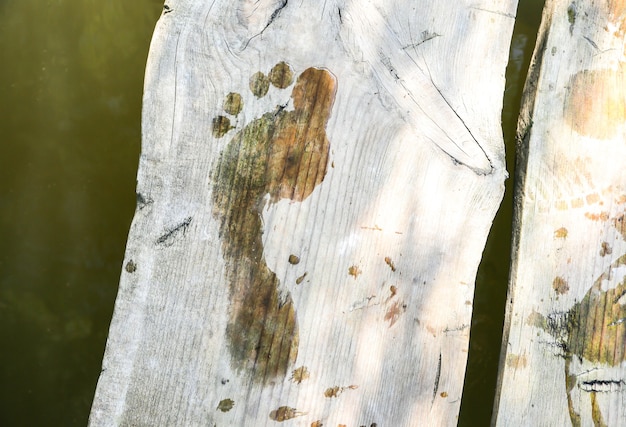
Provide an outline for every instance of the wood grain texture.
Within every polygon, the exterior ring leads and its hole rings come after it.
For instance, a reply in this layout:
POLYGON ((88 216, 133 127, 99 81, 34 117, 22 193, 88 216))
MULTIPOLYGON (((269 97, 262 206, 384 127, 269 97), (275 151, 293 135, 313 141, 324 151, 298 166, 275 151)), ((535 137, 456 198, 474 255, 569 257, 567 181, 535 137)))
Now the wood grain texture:
POLYGON ((460 403, 468 345, 475 275, 491 222, 502 197, 505 174, 500 119, 505 69, 516 1, 463 1, 448 3, 421 1, 220 1, 181 0, 168 2, 155 30, 146 71, 142 146, 137 185, 138 203, 127 246, 122 277, 101 374, 90 418, 90 426, 129 425, 229 426, 234 425, 455 425, 460 403))
POLYGON ((518 131, 520 141, 513 269, 509 293, 499 381, 499 400, 495 405, 494 422, 498 425, 618 426, 626 424, 626 372, 624 362, 626 339, 626 267, 626 236, 623 219, 626 208, 626 174, 620 159, 626 155, 625 132, 626 81, 624 77, 626 10, 622 1, 603 2, 548 0, 546 4, 522 108, 518 131))

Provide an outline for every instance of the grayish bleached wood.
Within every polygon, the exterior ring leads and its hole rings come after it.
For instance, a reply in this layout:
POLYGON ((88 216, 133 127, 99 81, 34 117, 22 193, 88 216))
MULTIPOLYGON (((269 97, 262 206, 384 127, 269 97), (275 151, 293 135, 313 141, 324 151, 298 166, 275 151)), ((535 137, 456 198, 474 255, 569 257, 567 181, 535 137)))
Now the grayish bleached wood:
POLYGON ((506 176, 500 117, 505 70, 516 5, 515 0, 421 1, 180 0, 168 2, 154 32, 145 78, 142 150, 137 183, 138 205, 130 232, 115 311, 90 419, 90 426, 257 426, 282 424, 304 426, 366 426, 456 425, 467 355, 475 276, 489 228, 502 196, 506 176), (273 82, 265 94, 266 75, 273 82))
POLYGON ((545 426, 626 426, 626 371, 624 362, 626 351, 626 224, 624 218, 626 207, 625 130, 626 70, 625 59, 626 4, 621 1, 583 1, 547 0, 526 88, 518 130, 519 147, 514 248, 514 255, 501 360, 498 396, 494 412, 494 423, 500 426, 530 425, 545 426))

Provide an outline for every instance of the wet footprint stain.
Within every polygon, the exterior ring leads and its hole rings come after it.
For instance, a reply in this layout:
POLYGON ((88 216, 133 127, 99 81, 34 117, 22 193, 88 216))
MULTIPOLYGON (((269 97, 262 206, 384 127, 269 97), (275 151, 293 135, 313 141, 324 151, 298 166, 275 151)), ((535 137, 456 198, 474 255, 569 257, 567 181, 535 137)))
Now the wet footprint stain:
MULTIPOLYGON (((220 236, 230 290, 231 309, 227 332, 232 368, 249 375, 255 382, 262 383, 277 377, 285 377, 289 367, 296 359, 298 348, 298 330, 295 309, 289 292, 279 290, 280 283, 276 275, 269 269, 264 260, 262 211, 268 198, 271 204, 283 199, 298 201, 306 199, 323 180, 326 174, 330 144, 325 131, 336 93, 336 79, 328 70, 309 67, 299 75, 291 94, 294 109, 290 112, 282 105, 252 121, 234 136, 223 151, 213 176, 213 214, 220 224, 220 236)), ((270 83, 278 89, 284 89, 293 84, 293 74, 289 65, 283 62, 275 66, 267 76, 258 71, 250 80, 250 89, 253 95, 260 98, 268 92, 270 83)), ((227 94, 223 107, 227 114, 236 115, 241 111, 243 100, 237 93, 227 94)), ((227 117, 218 115, 213 122, 213 135, 218 138, 224 136, 232 128, 227 117)))

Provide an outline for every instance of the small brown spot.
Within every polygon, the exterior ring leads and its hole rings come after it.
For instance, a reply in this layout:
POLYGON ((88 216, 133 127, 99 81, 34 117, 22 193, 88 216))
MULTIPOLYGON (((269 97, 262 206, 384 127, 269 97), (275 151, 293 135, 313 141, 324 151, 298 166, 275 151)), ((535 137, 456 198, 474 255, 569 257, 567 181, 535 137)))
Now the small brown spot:
POLYGON ((594 204, 599 202, 600 200, 600 195, 596 193, 592 193, 594 194, 590 194, 586 195, 586 198, 587 204, 594 204))
POLYGON ((596 213, 585 212, 585 217, 591 220, 596 221, 604 221, 608 220, 609 217, 608 212, 602 211, 604 212, 596 213))
POLYGON ((306 380, 310 377, 310 374, 306 366, 302 366, 300 367, 295 369, 292 373, 291 379, 294 383, 299 384, 306 380))
POLYGON ((311 427, 323 427, 323 425, 321 421, 322 420, 318 420, 311 423, 311 427))
POLYGON ((299 263, 300 262, 300 258, 298 256, 291 254, 288 259, 288 262, 293 265, 295 265, 299 263))
POLYGON ((129 260, 126 265, 125 268, 125 270, 129 273, 134 273, 136 270, 136 265, 133 260, 129 260))
POLYGON ((446 398, 448 397, 448 393, 444 391, 440 393, 440 395, 442 398, 446 398))
POLYGON ((601 244, 601 248, 599 252, 600 256, 605 257, 603 256, 609 255, 612 253, 612 249, 608 242, 602 242, 601 244))
POLYGON ((348 270, 349 275, 353 276, 356 279, 358 275, 359 275, 363 272, 359 269, 359 267, 355 265, 351 266, 350 266, 348 270))
POLYGON ((296 279, 296 283, 297 285, 301 284, 304 280, 308 273, 306 271, 304 274, 300 276, 296 279))
POLYGON ((341 394, 342 390, 343 391, 341 387, 337 386, 334 387, 328 388, 327 388, 324 393, 324 396, 328 398, 337 397, 341 394))
POLYGON ((563 277, 558 276, 553 279, 552 285, 553 289, 556 293, 561 295, 567 293, 569 290, 569 286, 567 282, 563 277))
POLYGON ((527 360, 526 355, 520 355, 512 354, 513 353, 506 355, 506 363, 508 367, 516 369, 525 368, 527 365, 527 360))
POLYGON ((393 298, 397 293, 397 287, 393 285, 391 286, 390 287, 390 291, 391 295, 390 298, 393 298))
POLYGON ((229 130, 233 128, 230 123, 230 119, 224 116, 219 115, 213 119, 212 126, 213 124, 213 136, 217 138, 223 137, 229 130))
POLYGON ((226 113, 237 116, 241 111, 243 107, 243 101, 241 95, 234 92, 230 92, 226 97, 223 104, 223 108, 226 113))
POLYGON ((261 72, 257 72, 251 76, 249 83, 250 90, 256 97, 260 98, 266 95, 269 89, 269 79, 265 74, 261 72))
POLYGON ((220 401, 217 407, 217 409, 223 412, 227 412, 231 410, 234 406, 235 402, 231 399, 227 398, 220 401))
POLYGON ((328 398, 337 397, 346 390, 354 390, 358 388, 358 386, 356 385, 349 385, 351 386, 342 387, 336 386, 328 388, 324 393, 324 396, 328 398))
POLYGON ((392 272, 395 272, 396 270, 396 268, 393 262, 390 257, 385 257, 384 259, 386 264, 391 268, 392 272))
POLYGON ((282 89, 286 88, 293 83, 293 73, 289 65, 284 62, 280 62, 273 67, 269 74, 269 81, 276 87, 282 89))
POLYGON ((564 227, 562 227, 554 231, 554 237, 557 238, 566 238, 568 234, 568 230, 564 227))
POLYGON ((275 410, 271 411, 269 415, 269 418, 275 421, 280 422, 286 421, 293 418, 305 415, 307 414, 299 411, 294 408, 289 407, 285 406, 281 406, 275 410))
POLYGON ((384 317, 384 321, 389 321, 389 327, 393 326, 399 318, 406 310, 406 306, 402 302, 396 301, 391 306, 388 310, 384 317))
POLYGON ((527 325, 545 330, 547 327, 547 321, 545 317, 541 314, 533 310, 529 315, 526 320, 527 325))
POLYGON ((472 302, 468 300, 466 300, 465 303, 465 305, 472 305, 472 302))

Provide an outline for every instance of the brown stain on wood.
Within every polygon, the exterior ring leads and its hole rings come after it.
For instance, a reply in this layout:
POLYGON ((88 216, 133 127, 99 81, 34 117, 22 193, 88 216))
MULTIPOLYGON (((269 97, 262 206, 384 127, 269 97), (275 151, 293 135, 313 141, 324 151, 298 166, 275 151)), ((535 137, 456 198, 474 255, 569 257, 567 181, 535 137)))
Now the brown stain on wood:
POLYGON ((358 266, 356 265, 352 265, 354 266, 350 266, 348 270, 348 274, 354 277, 355 281, 357 279, 358 275, 360 275, 362 272, 358 266))
POLYGON ((527 357, 524 355, 511 354, 507 354, 506 359, 506 363, 508 367, 516 369, 525 368, 527 365, 527 357))
POLYGON ((557 238, 562 238, 562 239, 566 238, 568 234, 568 230, 564 227, 562 227, 554 231, 554 237, 557 238))
MULTIPOLYGON (((273 378, 284 377, 298 354, 298 332, 296 315, 291 296, 286 292, 279 292, 279 280, 265 263, 262 239, 263 226, 261 214, 267 194, 271 204, 284 198, 299 202, 306 199, 323 180, 326 173, 330 144, 326 136, 325 127, 331 112, 336 90, 336 80, 331 73, 323 69, 309 68, 299 76, 292 93, 294 111, 281 108, 255 119, 234 136, 223 151, 213 176, 213 215, 219 221, 223 255, 226 262, 226 275, 230 288, 230 318, 226 330, 232 366, 238 371, 247 373, 255 382, 264 383, 273 378)), ((263 96, 267 79, 262 73, 256 73, 251 80, 251 89, 256 96, 263 96)))
POLYGON ((616 70, 606 69, 581 71, 572 76, 568 84, 569 89, 565 102, 564 118, 571 128, 581 135, 587 136, 597 139, 610 139, 616 136, 619 128, 626 120, 626 66, 620 65, 616 70))
POLYGON ((297 384, 301 384, 304 381, 310 378, 310 374, 307 367, 306 366, 302 366, 292 371, 291 381, 292 381, 297 384))
POLYGON ((559 276, 555 277, 552 283, 552 287, 555 292, 560 295, 562 295, 568 292, 570 288, 568 283, 563 277, 559 276))
POLYGON ((227 412, 231 410, 234 407, 235 403, 232 399, 228 398, 219 402, 217 409, 223 412, 227 412))
POLYGON ((392 327, 406 310, 406 305, 402 302, 396 300, 389 308, 384 316, 384 320, 389 322, 389 327, 392 327))
POLYGON ((354 390, 358 388, 358 386, 356 385, 351 385, 349 386, 342 387, 338 386, 330 387, 325 390, 324 395, 327 398, 335 398, 340 396, 344 391, 349 390, 354 390))
POLYGON ((391 258, 389 257, 385 257, 384 259, 385 263, 389 266, 393 273, 394 272, 396 271, 396 268, 391 258))
POLYGON ((609 243, 605 241, 604 240, 601 244, 601 248, 599 252, 599 255, 602 257, 612 254, 612 249, 609 243))
POLYGON ((297 417, 306 415, 306 413, 302 412, 290 407, 286 406, 282 406, 274 410, 269 413, 269 418, 274 421, 281 422, 289 420, 297 417))

